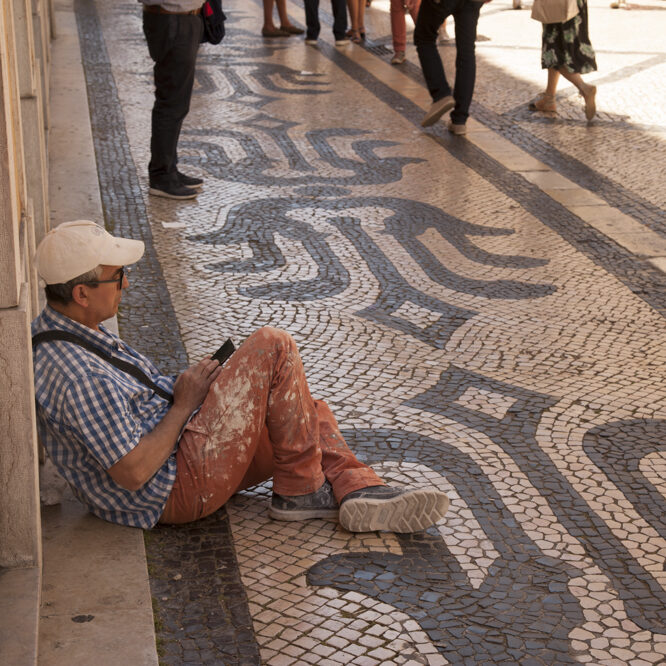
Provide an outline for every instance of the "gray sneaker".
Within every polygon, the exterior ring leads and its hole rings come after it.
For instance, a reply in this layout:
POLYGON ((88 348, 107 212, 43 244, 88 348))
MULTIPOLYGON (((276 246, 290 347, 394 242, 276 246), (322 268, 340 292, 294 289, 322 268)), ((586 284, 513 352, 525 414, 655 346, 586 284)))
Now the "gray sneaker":
POLYGON ((299 521, 316 518, 328 518, 337 519, 339 508, 334 496, 330 482, 326 481, 316 492, 300 496, 283 496, 273 493, 269 514, 272 519, 285 521, 299 521))
POLYGON ((384 486, 371 486, 350 493, 344 497, 340 505, 339 522, 349 532, 365 532, 381 530, 403 533, 410 533, 422 530, 434 524, 445 515, 449 505, 449 500, 446 494, 434 488, 407 489, 384 486))

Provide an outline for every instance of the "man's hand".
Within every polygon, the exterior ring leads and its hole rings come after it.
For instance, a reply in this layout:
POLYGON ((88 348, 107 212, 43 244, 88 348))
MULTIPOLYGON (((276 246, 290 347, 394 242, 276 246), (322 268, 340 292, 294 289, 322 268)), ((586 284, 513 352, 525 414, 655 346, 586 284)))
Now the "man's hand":
POLYGON ((207 357, 198 363, 190 367, 178 377, 174 386, 174 401, 172 406, 164 417, 153 430, 142 437, 135 448, 123 457, 107 471, 120 486, 132 491, 139 490, 158 470, 174 449, 179 433, 191 414, 204 400, 211 385, 220 374, 221 368, 218 362, 207 357))
POLYGON ((175 383, 173 396, 174 400, 174 406, 186 410, 191 413, 201 405, 205 398, 211 385, 219 375, 221 371, 221 367, 218 362, 211 359, 211 357, 205 357, 202 361, 190 367, 178 377, 175 383))

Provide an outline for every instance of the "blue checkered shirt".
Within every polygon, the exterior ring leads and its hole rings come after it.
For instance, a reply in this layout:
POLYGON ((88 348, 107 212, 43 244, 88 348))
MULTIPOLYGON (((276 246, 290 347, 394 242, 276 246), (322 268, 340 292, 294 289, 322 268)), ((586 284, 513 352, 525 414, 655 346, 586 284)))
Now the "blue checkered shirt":
MULTIPOLYGON (((162 512, 176 477, 175 451, 149 481, 137 491, 129 491, 116 484, 107 471, 138 444, 139 440, 159 423, 170 407, 169 403, 143 384, 77 344, 58 340, 39 343, 34 350, 34 366, 38 429, 42 443, 58 470, 68 482, 74 493, 92 513, 108 521, 134 527, 149 528, 155 525, 162 512)), ((150 361, 127 345, 102 325, 99 332, 72 320, 47 306, 32 323, 32 335, 47 330, 61 330, 77 334, 106 353, 139 367, 160 387, 172 394, 176 376, 163 376, 150 361)))

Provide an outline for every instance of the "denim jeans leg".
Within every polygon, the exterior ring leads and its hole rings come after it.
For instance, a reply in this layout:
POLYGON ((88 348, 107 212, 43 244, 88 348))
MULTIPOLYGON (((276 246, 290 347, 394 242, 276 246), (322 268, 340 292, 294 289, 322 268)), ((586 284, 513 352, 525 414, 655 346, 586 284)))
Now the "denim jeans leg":
POLYGON ((480 10, 483 3, 467 0, 454 12, 456 47, 456 75, 454 87, 454 97, 457 103, 451 114, 452 123, 464 124, 469 116, 469 110, 472 99, 475 83, 476 66, 475 55, 475 44, 480 10))
POLYGON ((192 15, 169 15, 144 13, 144 29, 151 56, 154 60, 155 100, 152 112, 151 129, 151 158, 149 169, 151 184, 166 183, 175 177, 177 161, 177 146, 182 124, 189 110, 190 102, 194 81, 196 58, 203 28, 200 17, 192 15))
POLYGON ((347 31, 347 9, 345 0, 331 0, 334 23, 333 21, 333 33, 336 40, 344 39, 347 31))
POLYGON ((437 35, 439 28, 455 6, 453 2, 429 0, 422 0, 414 32, 414 41, 426 84, 433 101, 437 101, 451 94, 451 88, 447 81, 439 52, 437 46, 437 35))
POLYGON ((319 9, 319 0, 304 0, 305 15, 306 23, 306 39, 317 39, 320 32, 319 9))

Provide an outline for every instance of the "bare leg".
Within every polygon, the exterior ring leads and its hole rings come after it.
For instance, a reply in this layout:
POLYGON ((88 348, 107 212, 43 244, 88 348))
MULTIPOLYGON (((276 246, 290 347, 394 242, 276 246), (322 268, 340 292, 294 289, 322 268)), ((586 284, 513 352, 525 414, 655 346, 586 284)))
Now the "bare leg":
POLYGON ((277 7, 278 13, 280 20, 280 28, 282 29, 293 28, 288 16, 286 5, 286 0, 276 0, 277 7))
POLYGON ((556 92, 557 85, 559 80, 560 74, 559 70, 554 68, 550 68, 546 71, 548 72, 547 85, 546 89, 545 94, 549 96, 554 97, 556 92))
POLYGON ((562 67, 559 70, 559 74, 560 74, 569 81, 574 84, 583 96, 592 92, 596 87, 586 83, 583 80, 581 74, 569 72, 566 68, 562 67))
POLYGON ((353 41, 359 41, 359 31, 358 16, 357 5, 360 0, 347 0, 347 5, 351 24, 350 29, 348 34, 353 41))
POLYGON ((264 19, 263 30, 275 30, 276 28, 273 22, 273 12, 274 0, 263 0, 263 7, 264 19))
POLYGON ((365 39, 365 28, 364 23, 365 11, 366 5, 364 0, 357 0, 357 23, 359 32, 359 36, 361 39, 365 39))
POLYGON ((587 120, 591 120, 596 114, 596 105, 595 101, 596 93, 596 86, 584 82, 580 74, 570 72, 563 67, 561 67, 559 73, 565 78, 576 86, 585 102, 585 113, 587 120))
POLYGON ((546 90, 528 104, 531 111, 532 110, 546 112, 556 112, 556 107, 555 94, 560 74, 557 68, 549 68, 548 70, 546 90))

